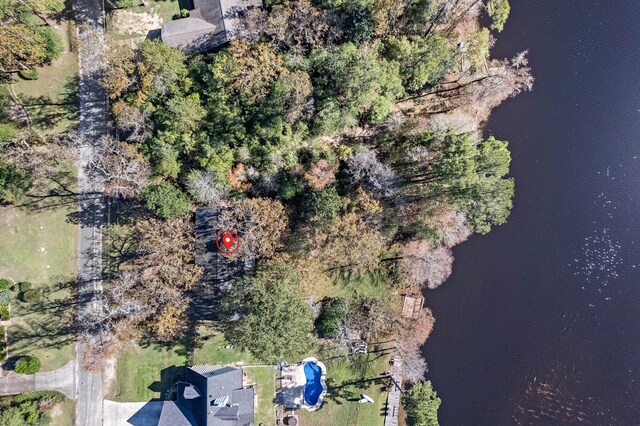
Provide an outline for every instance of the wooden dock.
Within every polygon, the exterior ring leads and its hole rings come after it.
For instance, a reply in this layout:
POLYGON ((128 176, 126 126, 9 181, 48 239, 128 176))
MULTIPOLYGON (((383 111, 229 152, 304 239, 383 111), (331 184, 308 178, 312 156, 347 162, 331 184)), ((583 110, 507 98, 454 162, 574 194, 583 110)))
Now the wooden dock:
POLYGON ((402 360, 396 356, 393 361, 392 370, 392 380, 390 392, 389 392, 386 405, 386 413, 384 425, 387 426, 398 426, 398 417, 402 392, 400 387, 402 383, 402 376, 401 372, 402 360))

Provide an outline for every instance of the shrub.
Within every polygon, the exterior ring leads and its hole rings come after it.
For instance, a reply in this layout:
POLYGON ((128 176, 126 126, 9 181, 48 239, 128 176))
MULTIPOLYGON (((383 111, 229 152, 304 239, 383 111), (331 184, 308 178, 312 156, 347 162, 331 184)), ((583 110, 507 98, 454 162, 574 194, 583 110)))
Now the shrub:
POLYGON ((137 6, 141 4, 141 2, 137 0, 116 0, 113 2, 115 8, 129 8, 137 6))
POLYGON ((12 298, 12 293, 8 290, 2 290, 4 291, 0 291, 0 304, 8 304, 12 298))
POLYGON ((6 290, 12 287, 12 283, 10 280, 6 279, 0 279, 0 290, 6 290))
POLYGON ((27 80, 37 80, 39 77, 39 72, 36 68, 32 68, 28 70, 22 70, 18 72, 19 76, 24 79, 27 80))
MULTIPOLYGON (((9 308, 8 304, 0 304, 0 318, 2 321, 6 321, 9 320, 10 316, 9 312, 9 308)), ((3 336, 0 336, 0 340, 2 337, 3 336)))
POLYGON ((30 289, 22 293, 22 300, 27 303, 36 303, 40 301, 41 297, 41 293, 39 290, 35 289, 30 289))
POLYGON ((16 363, 15 368, 15 372, 21 374, 34 374, 40 371, 41 366, 41 362, 39 358, 35 356, 24 356, 19 359, 16 363))
POLYGON ((51 417, 49 413, 55 405, 64 401, 65 397, 61 393, 54 391, 38 391, 36 392, 28 392, 10 396, 4 396, 0 397, 0 425, 12 426, 37 425, 47 425, 51 423, 51 417))
POLYGON ((313 219, 332 220, 338 213, 342 206, 342 201, 335 188, 331 187, 320 191, 306 193, 301 205, 302 211, 302 216, 306 219, 313 219))
POLYGON ((175 218, 187 215, 191 212, 191 204, 187 195, 178 188, 167 182, 163 182, 159 184, 148 186, 143 192, 146 207, 155 214, 163 218, 175 218))
POLYGON ((18 201, 22 198, 31 185, 29 177, 26 173, 19 171, 12 167, 3 165, 0 161, 0 200, 4 200, 11 203, 18 201))
POLYGON ((333 338, 337 337, 340 330, 340 326, 347 314, 347 302, 343 299, 326 299, 323 304, 321 313, 317 321, 317 326, 321 335, 326 338, 333 338))
POLYGON ((32 283, 28 282, 21 282, 19 283, 18 284, 18 288, 20 292, 25 292, 28 290, 32 289, 32 283))
POLYGON ((11 124, 0 124, 0 142, 7 142, 11 140, 14 136, 16 132, 16 128, 11 124))
POLYGON ((46 26, 37 27, 37 32, 43 39, 45 43, 45 57, 47 62, 50 62, 58 58, 64 50, 64 45, 61 37, 55 31, 52 27, 46 26))

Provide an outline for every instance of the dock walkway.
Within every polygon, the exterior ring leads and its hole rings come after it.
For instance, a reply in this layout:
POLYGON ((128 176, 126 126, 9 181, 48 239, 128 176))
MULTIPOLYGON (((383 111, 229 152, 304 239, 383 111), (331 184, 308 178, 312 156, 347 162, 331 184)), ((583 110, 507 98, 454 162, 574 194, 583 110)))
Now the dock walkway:
POLYGON ((398 416, 401 400, 401 396, 402 392, 400 388, 402 381, 402 376, 401 372, 402 360, 396 356, 393 361, 392 370, 392 381, 391 386, 392 386, 387 399, 385 420, 384 425, 387 426, 398 426, 398 416))

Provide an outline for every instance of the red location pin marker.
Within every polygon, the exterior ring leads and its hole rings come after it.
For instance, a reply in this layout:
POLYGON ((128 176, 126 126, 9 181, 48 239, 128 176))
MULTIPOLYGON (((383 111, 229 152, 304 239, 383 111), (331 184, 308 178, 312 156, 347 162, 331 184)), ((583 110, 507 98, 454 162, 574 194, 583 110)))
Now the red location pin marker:
POLYGON ((228 251, 234 243, 235 238, 234 237, 233 235, 226 233, 222 235, 222 242, 225 247, 226 247, 228 251))
POLYGON ((223 230, 218 233, 216 240, 216 244, 218 249, 220 253, 228 255, 235 253, 238 249, 240 245, 240 238, 235 230, 223 230))

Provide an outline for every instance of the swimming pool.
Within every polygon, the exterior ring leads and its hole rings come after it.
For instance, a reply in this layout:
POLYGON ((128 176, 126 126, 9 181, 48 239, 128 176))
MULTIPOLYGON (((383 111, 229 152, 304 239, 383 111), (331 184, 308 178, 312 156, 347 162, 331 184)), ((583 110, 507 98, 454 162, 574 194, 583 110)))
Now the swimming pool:
POLYGON ((304 360, 304 373, 306 378, 306 382, 304 390, 304 400, 307 407, 304 407, 310 410, 315 410, 322 404, 322 400, 326 391, 326 386, 324 378, 326 373, 324 364, 318 361, 314 358, 308 358, 304 360))

